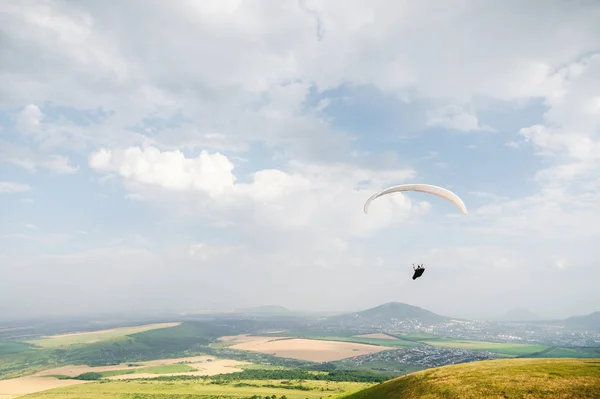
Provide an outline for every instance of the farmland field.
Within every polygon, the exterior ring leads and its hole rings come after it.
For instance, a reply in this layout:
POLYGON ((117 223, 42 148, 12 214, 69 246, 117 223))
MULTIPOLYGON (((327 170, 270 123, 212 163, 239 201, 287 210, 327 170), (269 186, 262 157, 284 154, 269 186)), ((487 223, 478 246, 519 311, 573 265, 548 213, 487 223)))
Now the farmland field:
POLYGON ((531 344, 505 343, 481 341, 461 340, 441 340, 437 341, 421 341, 429 345, 447 348, 460 348, 477 351, 486 351, 494 353, 512 356, 517 356, 526 355, 542 351, 549 348, 548 346, 531 344))
POLYGON ((230 349, 253 351, 271 354, 280 357, 296 359, 319 362, 323 362, 339 360, 350 357, 358 356, 394 348, 388 347, 346 342, 318 340, 314 339, 285 339, 269 337, 265 337, 262 339, 256 339, 244 342, 231 346, 230 349))
POLYGON ((85 381, 71 380, 61 380, 53 378, 33 377, 22 377, 8 380, 0 380, 0 399, 10 399, 33 392, 38 392, 56 388, 86 383, 85 381))
POLYGON ((245 321, 233 321, 230 326, 219 326, 204 322, 187 322, 172 326, 173 323, 150 324, 79 334, 62 335, 36 342, 45 346, 37 346, 11 341, 2 342, 2 350, 6 353, 0 356, 0 380, 30 375, 45 369, 54 368, 59 366, 74 365, 104 366, 158 359, 165 359, 198 355, 204 355, 217 352, 210 349, 208 345, 219 337, 230 334, 238 325, 243 332, 245 321), (100 342, 84 343, 86 341, 98 339, 100 342))
MULTIPOLYGON (((141 322, 139 326, 107 329, 116 325, 106 325, 104 330, 79 333, 63 334, 67 329, 63 326, 45 329, 36 339, 25 342, 7 340, 0 342, 0 399, 13 399, 17 396, 31 393, 31 398, 72 398, 167 397, 171 386, 178 392, 192 386, 184 395, 212 395, 225 392, 229 396, 248 397, 254 394, 293 398, 333 397, 373 383, 428 368, 453 356, 469 358, 462 350, 453 355, 450 349, 459 348, 474 351, 490 351, 506 357, 599 357, 600 348, 562 348, 540 345, 491 342, 451 338, 418 333, 405 334, 376 332, 360 333, 355 330, 342 331, 337 328, 277 329, 279 322, 245 320, 199 321, 176 323, 145 324, 141 322), (422 351, 436 354, 425 363, 413 362, 422 351), (143 391, 148 384, 153 386, 154 392, 143 391), (399 359, 409 353, 408 363, 399 359), (129 385, 134 391, 124 392, 129 385)), ((86 326, 71 329, 79 332, 86 326)))
POLYGON ((122 398, 149 397, 156 399, 179 397, 217 396, 222 397, 248 397, 252 395, 269 396, 274 395, 278 397, 285 396, 290 399, 315 399, 325 397, 333 398, 352 393, 374 385, 373 383, 340 382, 321 381, 269 380, 246 380, 215 384, 208 381, 175 381, 166 383, 161 381, 134 381, 101 383, 95 382, 28 395, 22 399, 118 399, 122 398))
POLYGON ((424 333, 418 333, 412 332, 414 333, 405 333, 391 334, 397 338, 417 341, 430 340, 438 340, 443 338, 437 335, 436 335, 424 333))
POLYGON ((561 357, 566 358, 600 358, 600 347, 587 347, 567 348, 555 347, 545 351, 539 355, 535 355, 532 357, 559 358, 561 357))
POLYGON ((11 398, 15 395, 36 392, 53 388, 89 382, 68 378, 73 378, 88 373, 97 373, 99 378, 106 378, 115 380, 149 378, 165 375, 172 376, 182 375, 195 376, 206 376, 229 373, 242 372, 241 366, 247 363, 224 359, 216 359, 205 356, 157 360, 127 365, 123 364, 111 366, 92 367, 83 365, 71 365, 45 370, 30 376, 0 381, 0 399, 11 398))
POLYGON ((133 327, 127 327, 96 331, 76 333, 64 334, 44 337, 40 339, 29 341, 27 343, 46 348, 50 348, 80 344, 86 344, 118 338, 133 334, 139 333, 147 331, 172 327, 180 325, 182 323, 161 323, 157 324, 152 324, 133 327))

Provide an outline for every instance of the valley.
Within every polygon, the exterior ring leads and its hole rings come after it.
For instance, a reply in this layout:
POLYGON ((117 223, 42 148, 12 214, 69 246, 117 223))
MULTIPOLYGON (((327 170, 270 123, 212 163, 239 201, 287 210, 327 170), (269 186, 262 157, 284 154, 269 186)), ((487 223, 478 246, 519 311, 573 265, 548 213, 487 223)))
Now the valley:
POLYGON ((0 358, 0 399, 36 398, 37 392, 43 392, 46 399, 56 390, 56 397, 92 397, 99 386, 106 398, 120 398, 126 386, 142 398, 151 391, 155 394, 185 390, 209 397, 218 391, 232 398, 248 397, 259 391, 290 398, 316 397, 317 392, 344 395, 404 375, 443 366, 515 358, 600 358, 598 330, 562 325, 556 321, 547 324, 474 321, 453 319, 402 303, 391 303, 356 313, 328 316, 287 316, 251 313, 228 313, 186 317, 154 323, 81 331, 82 327, 75 322, 70 333, 48 334, 51 329, 48 325, 29 331, 36 338, 19 341, 20 329, 5 327, 0 358), (585 336, 585 346, 579 345, 585 336), (558 341, 567 345, 557 346, 558 341))

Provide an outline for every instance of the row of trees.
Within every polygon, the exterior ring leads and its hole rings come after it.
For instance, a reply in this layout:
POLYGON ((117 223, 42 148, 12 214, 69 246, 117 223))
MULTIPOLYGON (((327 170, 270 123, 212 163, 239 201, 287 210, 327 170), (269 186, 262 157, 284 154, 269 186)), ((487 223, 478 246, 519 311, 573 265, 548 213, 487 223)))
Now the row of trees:
POLYGON ((388 376, 364 370, 334 370, 323 372, 319 372, 303 369, 281 369, 277 370, 263 369, 249 369, 241 372, 215 375, 216 376, 188 376, 184 375, 172 376, 167 376, 152 378, 152 380, 165 381, 198 380, 211 380, 215 384, 226 384, 233 381, 252 380, 296 380, 300 381, 305 380, 333 381, 338 382, 368 382, 377 383, 389 380, 388 376))

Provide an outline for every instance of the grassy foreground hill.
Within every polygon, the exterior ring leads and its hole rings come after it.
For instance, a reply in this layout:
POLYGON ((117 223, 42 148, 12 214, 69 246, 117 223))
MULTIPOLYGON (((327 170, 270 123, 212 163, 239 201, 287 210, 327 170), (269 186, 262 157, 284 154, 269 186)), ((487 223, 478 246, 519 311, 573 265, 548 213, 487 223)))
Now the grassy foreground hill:
POLYGON ((508 359, 476 362, 442 367, 418 372, 382 383, 368 389, 349 395, 344 399, 392 399, 396 398, 411 399, 459 399, 501 399, 533 398, 556 399, 561 398, 595 399, 600 398, 600 359, 508 359))

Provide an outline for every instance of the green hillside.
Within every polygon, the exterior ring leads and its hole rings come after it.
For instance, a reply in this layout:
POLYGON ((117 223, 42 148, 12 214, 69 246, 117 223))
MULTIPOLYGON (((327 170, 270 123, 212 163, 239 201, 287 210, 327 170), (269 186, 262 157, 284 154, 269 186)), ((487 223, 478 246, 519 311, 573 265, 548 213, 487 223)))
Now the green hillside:
POLYGON ((600 397, 600 358, 594 359, 516 359, 483 361, 442 367, 418 372, 382 383, 368 389, 349 395, 345 399, 392 399, 396 398, 411 399, 459 399, 494 399, 543 398, 551 399, 564 398, 594 399, 600 397))
POLYGON ((593 329, 600 329, 600 310, 587 315, 581 316, 576 316, 568 318, 562 321, 562 324, 567 326, 584 328, 593 329))

